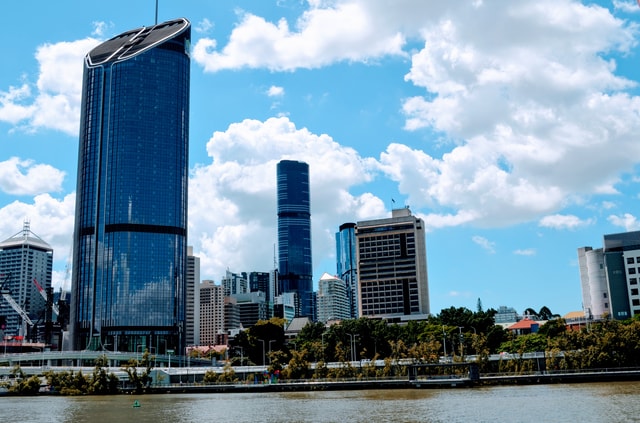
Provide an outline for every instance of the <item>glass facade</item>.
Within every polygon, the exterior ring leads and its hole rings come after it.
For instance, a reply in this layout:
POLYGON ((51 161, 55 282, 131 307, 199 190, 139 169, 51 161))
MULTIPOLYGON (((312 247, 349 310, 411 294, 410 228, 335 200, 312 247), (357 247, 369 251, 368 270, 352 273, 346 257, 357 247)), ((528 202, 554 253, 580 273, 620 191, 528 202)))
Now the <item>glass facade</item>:
POLYGON ((278 224, 278 258, 279 262, 278 295, 291 292, 297 293, 296 315, 313 317, 315 313, 313 293, 310 204, 309 171, 308 163, 284 160, 277 164, 277 202, 278 224))
POLYGON ((188 151, 190 59, 190 23, 185 19, 178 19, 154 26, 126 32, 105 42, 90 52, 85 59, 80 134, 72 288, 71 329, 75 349, 103 349, 134 352, 147 350, 163 354, 168 349, 183 351, 185 325, 188 151))
POLYGON ((336 233, 336 247, 337 269, 337 274, 340 279, 345 282, 351 318, 358 318, 357 283, 357 272, 356 249, 355 223, 345 223, 339 227, 339 232, 336 233))

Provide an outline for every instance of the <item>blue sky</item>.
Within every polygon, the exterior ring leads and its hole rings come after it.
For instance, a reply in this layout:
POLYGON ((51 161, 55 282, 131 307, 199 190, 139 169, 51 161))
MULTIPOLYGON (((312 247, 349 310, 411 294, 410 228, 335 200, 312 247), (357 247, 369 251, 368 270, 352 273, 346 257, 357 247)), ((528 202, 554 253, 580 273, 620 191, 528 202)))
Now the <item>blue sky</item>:
MULTIPOLYGON (((635 0, 584 2, 569 0, 510 1, 340 0, 221 1, 187 0, 177 2, 159 1, 158 21, 187 17, 192 23, 189 242, 201 259, 201 278, 219 281, 227 268, 234 272, 272 269, 276 235, 275 167, 281 158, 308 161, 311 172, 314 278, 335 271, 335 233, 341 223, 389 216, 391 207, 407 205, 426 222, 431 309, 434 313, 451 306, 475 309, 479 297, 485 308, 507 306, 522 310, 546 306, 559 315, 582 308, 576 248, 583 246, 601 247, 602 235, 640 229, 638 210, 640 109, 639 68, 640 8, 635 0)), ((0 239, 18 233, 27 218, 33 231, 55 247, 54 286, 62 286, 72 238, 76 176, 79 112, 83 56, 95 45, 126 30, 155 23, 155 1, 137 0, 88 3, 76 0, 54 2, 11 2, 3 5, 0 81, 0 239)))

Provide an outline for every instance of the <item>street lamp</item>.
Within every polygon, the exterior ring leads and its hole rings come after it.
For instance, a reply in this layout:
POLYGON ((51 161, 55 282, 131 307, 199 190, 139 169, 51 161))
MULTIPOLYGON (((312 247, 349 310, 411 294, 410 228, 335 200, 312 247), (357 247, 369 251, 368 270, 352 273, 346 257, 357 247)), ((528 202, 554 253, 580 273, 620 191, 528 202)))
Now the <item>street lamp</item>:
POLYGON ((347 333, 348 336, 350 336, 350 344, 351 356, 351 360, 352 362, 355 361, 355 338, 359 337, 358 336, 356 333, 355 337, 353 334, 347 333))
POLYGON ((461 331, 462 327, 458 326, 459 332, 460 353, 462 359, 464 357, 463 350, 463 336, 461 331))
POLYGON ((136 367, 140 366, 139 365, 139 352, 141 352, 144 345, 137 345, 136 348, 136 367))
POLYGON ((243 360, 244 356, 243 347, 239 347, 239 346, 235 348, 240 349, 241 353, 241 361, 240 366, 244 365, 243 364, 243 360))
POLYGON ((270 357, 271 351, 271 344, 272 342, 276 342, 276 340, 269 340, 269 357, 270 355, 269 359, 270 365, 271 363, 271 355, 270 357))
POLYGON ((262 350, 263 366, 265 365, 265 344, 264 340, 260 339, 256 339, 262 343, 262 350))
POLYGON ((446 326, 442 325, 443 337, 443 343, 444 353, 445 361, 447 357, 446 344, 446 338, 445 327, 446 326))
POLYGON ((322 356, 323 361, 325 360, 325 356, 324 341, 324 337, 327 333, 328 332, 323 332, 321 335, 322 354, 322 356))

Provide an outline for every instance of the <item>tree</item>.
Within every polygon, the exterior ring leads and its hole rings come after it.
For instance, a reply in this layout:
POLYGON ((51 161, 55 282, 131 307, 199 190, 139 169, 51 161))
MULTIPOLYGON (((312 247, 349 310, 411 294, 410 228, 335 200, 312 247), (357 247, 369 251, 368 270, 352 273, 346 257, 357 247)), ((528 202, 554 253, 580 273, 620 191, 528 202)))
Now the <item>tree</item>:
POLYGON ((140 362, 134 358, 121 368, 128 374, 130 383, 132 383, 136 393, 142 393, 150 384, 152 380, 150 375, 155 357, 151 355, 147 349, 146 349, 140 362), (143 373, 138 374, 138 366, 144 367, 143 373))

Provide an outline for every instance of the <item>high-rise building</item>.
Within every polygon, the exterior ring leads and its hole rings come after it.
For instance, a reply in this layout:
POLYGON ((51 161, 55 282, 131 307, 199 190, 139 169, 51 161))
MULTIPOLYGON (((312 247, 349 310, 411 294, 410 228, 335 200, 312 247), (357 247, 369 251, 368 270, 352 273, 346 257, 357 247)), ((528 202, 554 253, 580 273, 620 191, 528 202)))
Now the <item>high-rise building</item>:
POLYGON ((600 319, 609 316, 621 320, 628 319, 640 313, 640 290, 639 286, 640 274, 640 230, 622 233, 604 235, 603 248, 599 249, 584 247, 578 249, 583 305, 585 316, 590 319, 600 319))
POLYGON ((0 285, 4 294, 11 298, 0 298, 0 319, 4 320, 4 335, 17 336, 24 336, 29 335, 34 341, 35 331, 26 333, 33 328, 7 300, 14 302, 16 306, 24 312, 31 322, 44 321, 45 301, 38 291, 34 283, 34 279, 46 290, 51 287, 52 277, 53 250, 51 246, 30 230, 30 222, 24 221, 23 230, 5 240, 0 243, 0 285))
POLYGON ((216 285, 213 281, 205 280, 200 286, 200 299, 199 303, 200 311, 200 345, 213 345, 217 344, 217 339, 218 335, 225 333, 225 306, 224 291, 222 285, 216 285))
POLYGON ((359 316, 363 317, 377 317, 400 321, 414 319, 426 318, 430 311, 429 303, 425 229, 422 219, 412 216, 408 207, 392 210, 392 218, 356 222, 358 277, 359 316))
POLYGON ((343 320, 350 319, 351 315, 346 285, 344 281, 325 272, 319 280, 317 296, 317 313, 318 321, 324 323, 343 320))
POLYGON ((222 279, 222 285, 224 289, 224 296, 230 296, 239 294, 243 294, 249 292, 247 278, 245 271, 239 274, 231 272, 227 270, 225 275, 222 279))
POLYGON ((355 223, 345 223, 339 227, 339 232, 336 233, 336 247, 337 275, 346 285, 346 293, 348 301, 351 318, 358 318, 357 279, 356 244, 355 227, 355 223))
POLYGON ((312 261, 309 167, 307 163, 297 161, 283 160, 277 164, 277 204, 278 226, 278 295, 291 292, 296 293, 296 315, 313 317, 314 313, 312 261))
POLYGON ((200 307, 199 303, 200 299, 199 287, 200 283, 200 258, 193 255, 193 247, 187 246, 187 264, 186 287, 186 303, 185 307, 186 313, 186 322, 185 341, 187 345, 200 345, 200 307))
POLYGON ((185 351, 185 310, 187 254, 187 204, 190 72, 190 22, 181 18, 156 25, 128 31, 106 41, 89 52, 84 61, 74 244, 70 328, 75 349, 108 349, 136 352, 155 349, 158 354, 168 350, 185 351))

